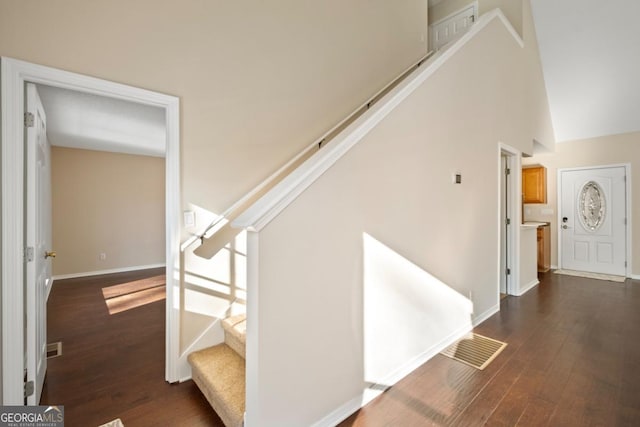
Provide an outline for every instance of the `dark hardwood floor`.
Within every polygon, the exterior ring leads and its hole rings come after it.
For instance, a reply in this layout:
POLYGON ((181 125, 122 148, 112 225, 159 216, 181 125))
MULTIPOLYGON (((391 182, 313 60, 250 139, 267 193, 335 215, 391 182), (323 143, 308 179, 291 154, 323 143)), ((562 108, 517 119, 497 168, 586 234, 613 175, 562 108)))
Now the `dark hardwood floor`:
POLYGON ((152 302, 135 308, 135 298, 129 295, 122 311, 110 315, 102 289, 108 287, 116 291, 124 288, 115 286, 164 274, 164 268, 134 272, 55 281, 48 302, 48 342, 63 341, 62 356, 49 359, 47 375, 40 404, 64 405, 66 426, 94 427, 117 418, 121 419, 126 427, 147 426, 224 426, 192 381, 179 384, 169 384, 164 381, 165 355, 165 300, 158 301, 157 295, 149 295, 149 289, 140 291, 140 297, 152 302))
POLYGON ((627 280, 624 284, 547 273, 541 277, 541 284, 521 297, 509 297, 501 300, 501 311, 476 328, 476 332, 508 343, 506 349, 482 372, 440 355, 436 356, 340 425, 364 427, 383 426, 480 426, 640 426, 640 281, 627 280))
MULTIPOLYGON (((482 372, 440 355, 435 357, 344 422, 340 426, 422 426, 433 425, 478 426, 636 426, 640 424, 640 282, 628 280, 625 284, 549 274, 542 275, 541 284, 520 298, 510 297, 501 300, 501 311, 475 329, 478 333, 507 342, 509 346, 482 372)), ((95 426, 120 417, 126 426, 223 426, 193 382, 171 385, 164 382, 164 300, 110 315, 101 289, 163 273, 160 269, 132 273, 56 281, 49 302, 49 342, 63 341, 63 356, 50 360, 42 404, 65 404, 67 426, 95 426)))

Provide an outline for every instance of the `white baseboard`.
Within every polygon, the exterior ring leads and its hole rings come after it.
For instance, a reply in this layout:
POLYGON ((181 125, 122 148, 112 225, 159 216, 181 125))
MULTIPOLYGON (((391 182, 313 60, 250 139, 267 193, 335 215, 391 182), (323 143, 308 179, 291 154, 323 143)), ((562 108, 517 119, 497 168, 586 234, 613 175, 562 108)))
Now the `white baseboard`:
POLYGON ((498 303, 484 312, 478 315, 474 316, 473 315, 473 320, 472 322, 474 328, 486 320, 493 315, 500 311, 500 304, 498 303))
POLYGON ((87 272, 77 273, 58 275, 53 276, 53 281, 58 280, 75 278, 95 276, 98 275, 110 274, 140 270, 144 270, 148 269, 165 267, 164 263, 156 264, 137 266, 119 268, 104 270, 87 272))
POLYGON ((535 279, 529 283, 521 288, 518 293, 514 294, 517 296, 521 296, 525 294, 527 292, 534 287, 539 284, 539 280, 537 279, 535 279))
POLYGON ((340 406, 317 422, 312 424, 311 427, 334 427, 364 406, 366 405, 365 400, 365 391, 351 399, 340 406))
POLYGON ((640 280, 640 275, 636 275, 632 274, 628 277, 631 278, 633 280, 640 280))
POLYGON ((475 327, 499 311, 499 303, 484 312, 474 317, 471 326, 466 326, 455 331, 416 357, 412 359, 381 380, 382 385, 374 386, 366 389, 355 397, 351 399, 312 425, 312 427, 332 427, 338 424, 371 401, 380 394, 387 388, 392 386, 456 341, 463 337, 475 327))
POLYGON ((557 265, 551 265, 550 268, 551 270, 555 270, 559 269, 557 265))

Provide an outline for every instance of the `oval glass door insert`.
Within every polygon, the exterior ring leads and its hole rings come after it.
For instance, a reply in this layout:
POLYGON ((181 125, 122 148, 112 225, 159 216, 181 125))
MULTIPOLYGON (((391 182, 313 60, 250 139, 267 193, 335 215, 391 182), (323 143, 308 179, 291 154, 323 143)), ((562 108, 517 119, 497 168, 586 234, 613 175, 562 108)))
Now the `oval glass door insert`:
POLYGON ((586 230, 593 232, 599 229, 604 221, 606 210, 606 202, 603 191, 599 184, 593 181, 588 181, 582 188, 579 194, 578 207, 579 216, 582 224, 586 230))

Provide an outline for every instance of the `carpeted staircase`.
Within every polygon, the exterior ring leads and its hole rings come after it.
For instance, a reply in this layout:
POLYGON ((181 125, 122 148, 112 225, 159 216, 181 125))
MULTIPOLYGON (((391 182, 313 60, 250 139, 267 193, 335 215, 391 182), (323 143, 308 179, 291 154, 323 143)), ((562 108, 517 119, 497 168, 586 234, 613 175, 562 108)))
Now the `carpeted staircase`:
POLYGON ((189 355, 188 360, 192 368, 192 379, 196 383, 211 405, 227 427, 242 427, 245 409, 245 363, 246 331, 246 318, 243 314, 226 318, 222 321, 225 337, 225 343, 195 352, 189 355))

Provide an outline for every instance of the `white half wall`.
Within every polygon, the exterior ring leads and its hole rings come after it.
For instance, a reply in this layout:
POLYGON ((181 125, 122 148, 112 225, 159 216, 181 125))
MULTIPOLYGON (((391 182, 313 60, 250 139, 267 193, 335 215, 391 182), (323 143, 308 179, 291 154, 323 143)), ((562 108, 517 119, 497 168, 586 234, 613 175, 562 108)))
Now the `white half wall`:
POLYGON ((352 407, 372 381, 393 377, 394 372, 472 324, 474 317, 484 318, 498 307, 499 278, 498 181, 499 158, 496 154, 500 141, 524 152, 532 152, 534 127, 528 113, 531 109, 530 74, 524 72, 525 57, 532 51, 522 47, 501 20, 489 18, 488 24, 405 99, 274 218, 256 232, 248 256, 258 258, 249 270, 248 299, 253 306, 248 313, 247 370, 252 376, 247 385, 247 426, 296 426, 337 419, 336 411, 352 407), (451 182, 454 173, 462 174, 462 184, 451 182), (384 295, 369 293, 375 288, 384 290, 384 295), (371 351, 385 351, 371 360, 371 351), (389 342, 386 352, 380 342, 389 342), (370 259, 372 249, 379 255, 370 259))

